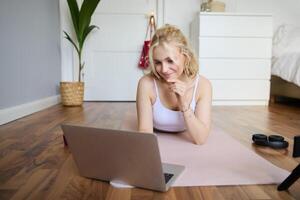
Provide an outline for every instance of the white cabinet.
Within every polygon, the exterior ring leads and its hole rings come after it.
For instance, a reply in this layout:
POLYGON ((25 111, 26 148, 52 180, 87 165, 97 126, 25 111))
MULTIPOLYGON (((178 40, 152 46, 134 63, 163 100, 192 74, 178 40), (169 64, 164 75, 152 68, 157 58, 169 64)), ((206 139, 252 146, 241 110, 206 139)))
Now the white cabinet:
POLYGON ((272 16, 268 14, 223 13, 201 13, 192 21, 190 30, 191 42, 199 58, 200 69, 200 73, 206 77, 212 82, 213 90, 213 104, 218 105, 267 105, 269 100, 270 84, 270 73, 272 45, 272 35, 273 31, 272 24, 272 16))

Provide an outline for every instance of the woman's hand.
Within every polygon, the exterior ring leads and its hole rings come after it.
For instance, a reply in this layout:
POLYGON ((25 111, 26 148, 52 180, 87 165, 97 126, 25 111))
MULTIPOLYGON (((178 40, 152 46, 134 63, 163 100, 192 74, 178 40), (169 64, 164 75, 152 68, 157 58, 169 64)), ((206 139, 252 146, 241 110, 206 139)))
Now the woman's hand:
POLYGON ((170 85, 169 87, 172 92, 174 92, 177 98, 179 105, 179 109, 182 111, 184 111, 188 109, 189 107, 188 99, 187 98, 187 94, 190 89, 194 86, 195 82, 193 80, 193 82, 189 84, 184 82, 177 79, 175 80, 168 80, 168 82, 170 85))

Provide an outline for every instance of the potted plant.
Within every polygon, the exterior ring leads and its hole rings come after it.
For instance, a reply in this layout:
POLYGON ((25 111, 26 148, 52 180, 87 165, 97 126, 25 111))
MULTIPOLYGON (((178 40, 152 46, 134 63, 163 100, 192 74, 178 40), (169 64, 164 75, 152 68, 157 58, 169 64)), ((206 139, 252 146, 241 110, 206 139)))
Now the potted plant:
POLYGON ((85 41, 90 32, 94 29, 99 27, 94 25, 90 25, 91 18, 100 0, 83 0, 80 10, 76 0, 67 0, 68 5, 73 23, 73 27, 76 35, 76 39, 72 39, 68 33, 64 31, 65 37, 74 47, 76 51, 78 56, 79 66, 78 81, 68 82, 60 82, 61 97, 63 105, 68 106, 75 106, 82 105, 83 101, 84 91, 84 83, 82 80, 82 71, 84 67, 84 63, 82 60, 82 53, 85 41))

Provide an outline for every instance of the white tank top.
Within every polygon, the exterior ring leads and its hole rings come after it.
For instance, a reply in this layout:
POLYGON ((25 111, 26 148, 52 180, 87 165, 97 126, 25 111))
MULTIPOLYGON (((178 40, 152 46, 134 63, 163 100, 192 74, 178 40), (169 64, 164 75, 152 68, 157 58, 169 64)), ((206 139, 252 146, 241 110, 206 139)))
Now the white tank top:
MULTIPOLYGON (((166 108, 161 102, 159 96, 158 88, 155 80, 154 78, 154 82, 156 93, 156 100, 152 107, 153 115, 153 125, 155 129, 163 131, 172 132, 180 132, 185 130, 186 129, 184 119, 183 113, 180 111, 176 111, 166 108)), ((194 88, 192 100, 190 106, 190 107, 193 111, 194 112, 196 105, 195 99, 195 95, 197 90, 199 80, 199 76, 198 75, 195 81, 196 81, 194 88)))

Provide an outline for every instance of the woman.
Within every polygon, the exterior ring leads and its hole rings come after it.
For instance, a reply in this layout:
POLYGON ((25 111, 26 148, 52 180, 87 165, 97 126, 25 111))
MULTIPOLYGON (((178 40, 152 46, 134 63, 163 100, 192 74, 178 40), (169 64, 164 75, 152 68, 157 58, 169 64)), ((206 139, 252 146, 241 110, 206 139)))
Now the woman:
POLYGON ((165 25, 156 31, 151 44, 149 54, 149 58, 151 69, 151 73, 142 77, 139 81, 137 91, 137 100, 138 130, 141 132, 153 132, 153 128, 160 131, 167 132, 181 132, 186 130, 195 144, 203 144, 206 140, 210 131, 211 121, 211 102, 212 90, 210 82, 203 76, 198 75, 198 64, 195 56, 188 45, 187 39, 178 28, 170 25, 165 25))

